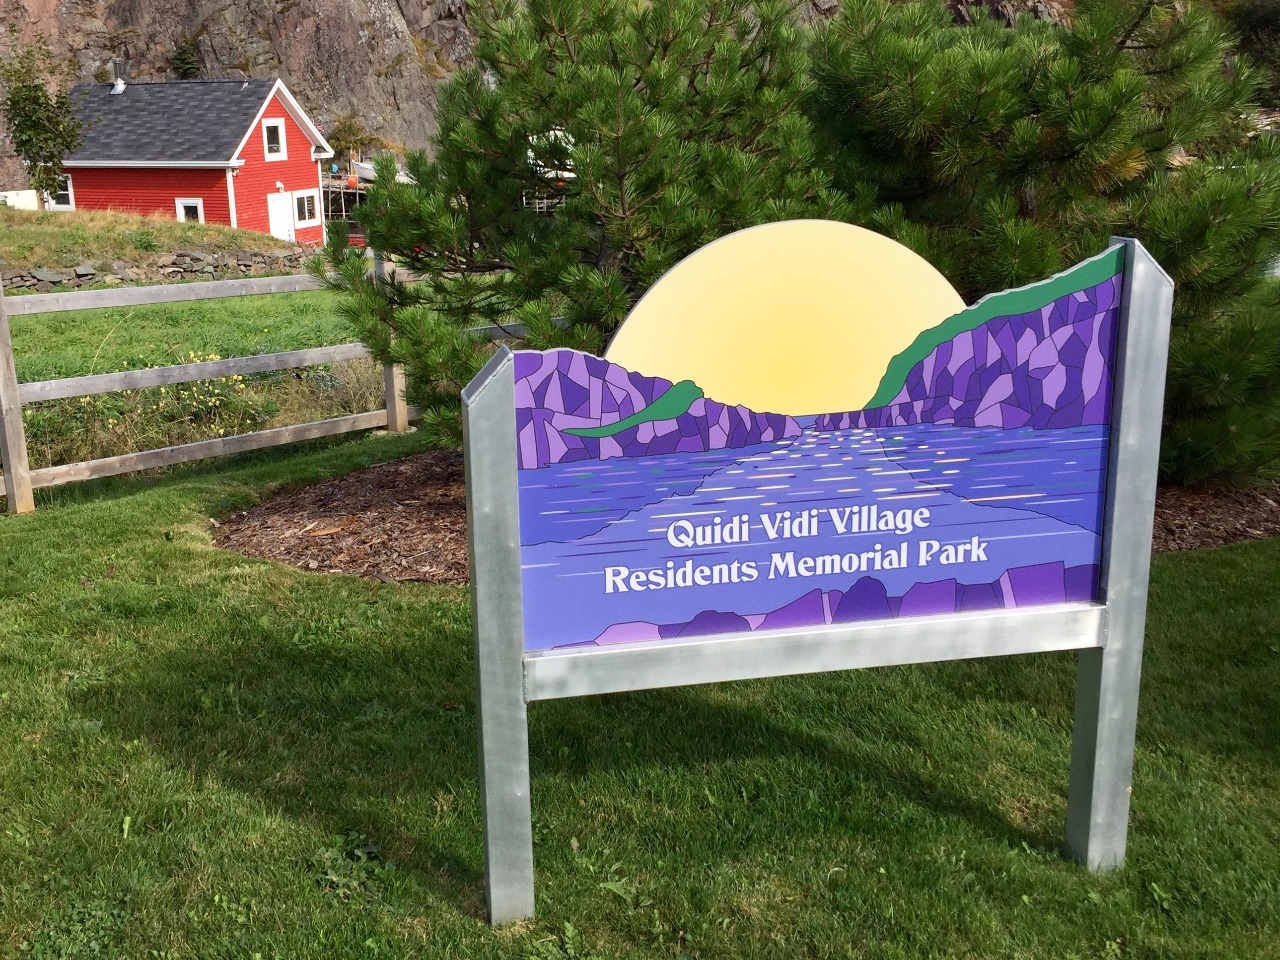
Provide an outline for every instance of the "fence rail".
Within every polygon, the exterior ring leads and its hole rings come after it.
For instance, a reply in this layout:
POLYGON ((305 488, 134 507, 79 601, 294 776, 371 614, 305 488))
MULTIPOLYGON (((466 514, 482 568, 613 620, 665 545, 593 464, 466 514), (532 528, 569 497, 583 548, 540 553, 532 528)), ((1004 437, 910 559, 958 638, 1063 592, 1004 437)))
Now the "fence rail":
POLYGON ((70 311, 181 302, 247 296, 322 290, 322 284, 311 276, 293 275, 173 284, 39 294, 9 298, 6 306, 10 316, 17 316, 70 311))
POLYGON ((366 429, 385 427, 388 421, 386 411, 368 412, 234 436, 219 438, 90 461, 38 469, 29 473, 31 486, 38 489, 67 483, 113 476, 146 469, 172 465, 366 429))
MULTIPOLYGON (((385 409, 76 463, 30 470, 22 413, 24 404, 340 362, 370 357, 369 348, 357 343, 22 384, 18 384, 8 317, 77 310, 144 305, 317 290, 322 285, 310 276, 295 276, 226 280, 177 285, 110 289, 6 298, 0 285, 0 455, 8 513, 34 512, 33 490, 368 429, 385 427, 391 433, 406 433, 418 412, 405 403, 403 369, 392 365, 384 367, 385 409)), ((508 333, 496 329, 488 333, 493 338, 508 333)))
POLYGON ((20 400, 23 404, 159 386, 166 386, 209 379, 276 371, 316 365, 368 358, 371 352, 363 344, 353 343, 335 346, 126 371, 39 382, 20 384, 18 390, 20 400))

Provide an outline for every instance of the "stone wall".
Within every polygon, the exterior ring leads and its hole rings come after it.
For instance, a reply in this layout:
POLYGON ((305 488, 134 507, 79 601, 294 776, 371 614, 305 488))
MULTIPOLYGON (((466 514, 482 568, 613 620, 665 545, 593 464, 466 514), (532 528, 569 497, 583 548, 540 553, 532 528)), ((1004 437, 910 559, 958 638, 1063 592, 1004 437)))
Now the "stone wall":
POLYGON ((297 247, 278 253, 247 251, 215 253, 192 251, 180 251, 162 255, 146 265, 136 265, 120 261, 85 263, 71 269, 3 269, 0 278, 6 291, 24 290, 52 292, 92 286, 112 286, 125 284, 232 279, 242 277, 304 273, 315 252, 297 247))

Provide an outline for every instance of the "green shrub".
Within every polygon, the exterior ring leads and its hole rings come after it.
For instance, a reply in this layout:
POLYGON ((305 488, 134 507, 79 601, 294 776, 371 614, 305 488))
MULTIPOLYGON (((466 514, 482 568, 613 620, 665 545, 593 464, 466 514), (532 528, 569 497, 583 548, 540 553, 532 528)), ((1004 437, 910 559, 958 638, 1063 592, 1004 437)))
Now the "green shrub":
POLYGON ((814 121, 828 148, 835 183, 860 202, 859 221, 907 244, 939 267, 967 299, 1040 279, 1102 250, 1113 234, 1139 238, 1175 280, 1173 348, 1166 397, 1162 468, 1165 479, 1185 483, 1254 475, 1280 455, 1280 395, 1274 379, 1280 342, 1280 313, 1263 292, 1268 265, 1280 254, 1280 139, 1257 135, 1251 122, 1259 76, 1252 70, 1225 67, 1230 42, 1220 22, 1204 8, 1171 0, 1079 0, 1068 29, 1020 18, 1011 29, 988 20, 957 29, 943 3, 847 0, 832 25, 819 31, 815 54, 814 121))
POLYGON ((153 233, 149 230, 129 231, 125 233, 125 239, 137 250, 141 252, 154 252, 159 249, 159 245, 153 233))
POLYGON ((442 90, 432 154, 416 153, 406 160, 413 183, 398 182, 392 165, 380 164, 377 181, 355 213, 371 245, 425 279, 420 284, 376 284, 365 276, 367 261, 348 252, 342 231, 331 231, 327 255, 360 336, 379 357, 405 364, 408 399, 424 409, 423 434, 436 443, 460 443, 459 391, 484 364, 490 348, 467 328, 494 323, 523 323, 533 348, 568 346, 600 352, 637 299, 681 258, 727 232, 773 220, 838 215, 844 207, 818 164, 803 104, 808 87, 805 38, 789 4, 770 0, 608 0, 586 5, 571 0, 504 1, 473 8, 476 66, 458 72, 442 90))

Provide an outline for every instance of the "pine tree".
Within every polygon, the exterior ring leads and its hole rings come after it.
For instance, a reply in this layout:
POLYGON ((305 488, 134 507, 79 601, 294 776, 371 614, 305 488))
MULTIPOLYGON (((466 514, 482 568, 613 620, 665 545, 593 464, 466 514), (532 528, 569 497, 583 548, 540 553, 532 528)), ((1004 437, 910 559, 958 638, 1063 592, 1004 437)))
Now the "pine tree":
POLYGON ((856 200, 856 219, 895 237, 933 261, 967 298, 1036 280, 1101 250, 1112 234, 1140 238, 1177 282, 1163 453, 1164 476, 1187 482, 1252 473, 1280 458, 1280 314, 1264 279, 1280 251, 1280 140, 1257 135, 1251 123, 1259 75, 1228 57, 1230 39, 1207 10, 1175 0, 1080 0, 1069 28, 1019 18, 1010 30, 990 21, 956 29, 942 3, 848 0, 837 19, 816 37, 813 112, 837 184, 856 200))
POLYGON ((170 69, 182 80, 198 79, 203 74, 203 65, 195 36, 185 33, 170 55, 168 61, 170 69))
POLYGON ((344 171, 352 161, 360 159, 369 151, 385 149, 388 145, 384 139, 366 128, 362 118, 353 113, 346 113, 336 118, 325 130, 325 138, 334 151, 334 159, 344 171))
POLYGON ((326 254, 356 325, 378 355, 405 363, 409 398, 426 411, 425 427, 436 442, 458 441, 457 393, 485 360, 485 349, 469 328, 497 323, 535 348, 571 346, 599 353, 629 309, 654 281, 697 247, 741 227, 800 216, 840 216, 843 204, 818 166, 803 103, 809 91, 807 47, 788 5, 771 0, 658 0, 640 5, 629 0, 532 0, 526 4, 501 0, 473 12, 476 66, 458 73, 442 92, 433 158, 421 152, 407 158, 408 183, 400 182, 390 161, 380 163, 377 182, 357 215, 371 246, 393 257, 398 269, 383 283, 364 275, 361 261, 341 248, 345 238, 336 233, 326 254), (423 279, 405 283, 405 272, 423 279))

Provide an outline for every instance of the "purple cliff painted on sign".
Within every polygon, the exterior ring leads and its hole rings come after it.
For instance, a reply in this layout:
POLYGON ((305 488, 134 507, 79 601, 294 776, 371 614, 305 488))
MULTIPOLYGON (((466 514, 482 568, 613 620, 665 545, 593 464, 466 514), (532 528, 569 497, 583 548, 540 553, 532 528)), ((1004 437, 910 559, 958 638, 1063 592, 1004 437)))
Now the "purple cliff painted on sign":
POLYGON ((739 448, 753 444, 799 437, 802 429, 793 418, 775 414, 757 413, 741 406, 730 406, 697 396, 684 411, 670 418, 645 421, 606 437, 583 436, 568 431, 595 428, 638 416, 674 387, 670 380, 645 377, 600 358, 568 350, 516 353, 516 410, 520 470, 578 461, 739 448))
POLYGON ((960 426, 1013 428, 1027 426, 1038 429, 1109 423, 1113 356, 1121 281, 1118 275, 1079 292, 1053 300, 1038 310, 998 317, 937 346, 926 359, 912 368, 903 387, 885 407, 817 418, 821 429, 952 423, 960 426))
POLYGON ((649 378, 601 359, 566 350, 516 353, 516 410, 526 651, 635 642, 670 643, 697 637, 813 627, 873 619, 1095 600, 1097 589, 1120 286, 1118 260, 1097 258, 1043 284, 989 298, 943 324, 893 362, 877 395, 885 401, 865 410, 790 417, 717 403, 692 384, 649 378))

